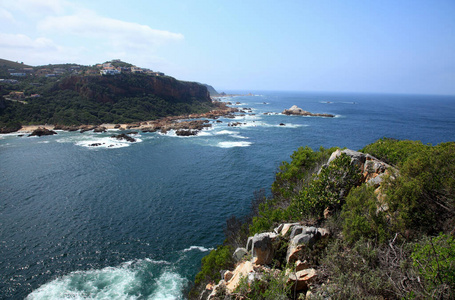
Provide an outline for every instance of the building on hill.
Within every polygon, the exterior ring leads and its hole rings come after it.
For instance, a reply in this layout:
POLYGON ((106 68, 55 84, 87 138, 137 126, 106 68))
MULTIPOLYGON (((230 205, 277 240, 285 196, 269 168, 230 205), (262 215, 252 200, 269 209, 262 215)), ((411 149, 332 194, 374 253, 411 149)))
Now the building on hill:
POLYGON ((100 70, 100 74, 103 75, 116 75, 121 73, 120 71, 114 68, 112 69, 106 69, 100 70))
POLYGON ((38 76, 47 76, 45 75, 50 74, 53 72, 49 69, 43 68, 45 69, 39 69, 34 73, 38 76))
POLYGON ((137 73, 135 74, 140 73, 144 73, 143 69, 142 69, 138 67, 135 66, 131 67, 131 73, 137 73))
POLYGON ((9 93, 9 97, 13 99, 24 99, 25 97, 25 96, 24 92, 13 91, 9 93))
POLYGON ((28 75, 25 73, 20 72, 16 72, 14 73, 10 73, 11 76, 22 77, 24 77, 28 75))

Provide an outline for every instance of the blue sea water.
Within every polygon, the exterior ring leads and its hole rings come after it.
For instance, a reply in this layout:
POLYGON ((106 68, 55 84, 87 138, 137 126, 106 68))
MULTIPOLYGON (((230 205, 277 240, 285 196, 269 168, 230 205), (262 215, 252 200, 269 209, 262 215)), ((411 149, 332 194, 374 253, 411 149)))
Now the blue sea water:
POLYGON ((110 138, 113 132, 99 133, 58 132, 54 137, 19 137, 15 134, 0 135, 0 299, 181 299, 198 270, 201 258, 223 241, 223 226, 230 215, 241 216, 247 214, 254 191, 270 187, 279 164, 290 156, 298 147, 307 145, 313 148, 339 146, 357 150, 382 137, 417 140, 434 144, 455 140, 455 96, 313 93, 293 92, 257 92, 255 96, 226 97, 222 101, 241 102, 235 107, 252 109, 255 115, 237 116, 235 120, 221 118, 222 123, 213 122, 211 128, 194 137, 178 137, 174 134, 138 133, 136 143, 120 142, 110 138), (310 112, 335 114, 335 118, 287 116, 278 113, 295 104, 310 112), (241 122, 243 126, 229 127, 228 122, 241 122), (105 143, 99 147, 89 147, 94 143, 105 143))

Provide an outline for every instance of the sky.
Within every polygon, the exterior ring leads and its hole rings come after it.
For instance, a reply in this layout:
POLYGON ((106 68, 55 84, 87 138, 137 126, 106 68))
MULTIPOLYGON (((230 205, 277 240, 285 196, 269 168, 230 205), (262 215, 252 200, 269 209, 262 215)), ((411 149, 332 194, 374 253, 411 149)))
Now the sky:
POLYGON ((357 92, 455 95, 455 0, 449 0, 357 0, 284 0, 280 1, 260 0, 128 0, 0 0, 0 58, 16 61, 35 66, 53 63, 73 63, 91 65, 115 59, 120 59, 138 66, 162 72, 181 80, 194 81, 210 84, 220 91, 244 90, 249 91, 272 90, 337 92, 357 92))

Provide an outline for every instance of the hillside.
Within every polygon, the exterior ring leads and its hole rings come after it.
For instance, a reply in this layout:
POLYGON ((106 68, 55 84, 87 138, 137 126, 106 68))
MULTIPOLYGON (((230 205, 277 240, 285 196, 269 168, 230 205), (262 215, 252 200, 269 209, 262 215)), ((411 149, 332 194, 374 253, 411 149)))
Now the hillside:
POLYGON ((17 68, 26 68, 31 67, 31 66, 23 64, 24 63, 15 62, 3 59, 0 59, 0 67, 5 67, 14 69, 17 68))
MULTIPOLYGON (((43 124, 73 125, 111 123, 128 123, 155 119, 168 116, 207 112, 215 108, 206 87, 198 83, 180 81, 158 72, 147 71, 134 67, 135 72, 125 71, 133 68, 122 62, 116 62, 121 70, 114 75, 100 75, 102 67, 85 67, 72 64, 43 66, 21 76, 10 76, 0 83, 0 114, 0 127, 6 132, 17 129, 20 125, 43 124)), ((116 69, 109 64, 106 69, 116 69)))
POLYGON ((333 148, 316 151, 302 147, 295 151, 290 162, 283 162, 272 186, 270 197, 258 193, 252 203, 251 215, 241 219, 233 217, 227 221, 225 229, 225 242, 202 259, 201 272, 195 277, 195 284, 189 296, 193 299, 452 299, 455 295, 455 179, 455 142, 443 143, 437 146, 425 145, 419 142, 381 139, 358 152, 333 148))

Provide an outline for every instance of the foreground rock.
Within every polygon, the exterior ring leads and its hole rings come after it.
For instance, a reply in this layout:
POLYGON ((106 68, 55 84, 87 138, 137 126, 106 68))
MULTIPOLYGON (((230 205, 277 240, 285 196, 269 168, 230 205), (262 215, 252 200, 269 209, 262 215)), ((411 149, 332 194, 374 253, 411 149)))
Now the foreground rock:
MULTIPOLYGON (((325 228, 302 225, 300 222, 279 224, 272 232, 259 233, 249 237, 245 248, 237 248, 233 255, 236 265, 233 270, 225 270, 222 274, 222 279, 218 284, 212 283, 206 286, 206 290, 201 295, 200 299, 245 299, 241 294, 234 292, 241 283, 247 283, 246 287, 242 284, 242 289, 252 285, 261 286, 261 281, 267 286, 266 278, 272 276, 281 283, 286 284, 292 291, 296 293, 295 297, 299 299, 309 299, 312 287, 322 282, 324 270, 320 268, 313 255, 325 247, 331 233, 325 228)), ((375 193, 377 197, 377 211, 388 211, 381 188, 386 175, 394 176, 397 171, 394 167, 383 162, 368 154, 346 149, 334 151, 326 164, 320 168, 318 175, 323 168, 327 168, 338 156, 347 155, 350 159, 350 164, 358 169, 359 173, 362 174, 360 181, 376 188, 375 193)), ((324 212, 324 218, 330 217, 331 212, 328 206, 324 212)), ((311 299, 320 299, 315 296, 311 299)))
POLYGON ((311 113, 300 108, 295 105, 294 105, 289 109, 285 109, 282 113, 282 114, 289 115, 296 115, 307 116, 326 117, 334 117, 334 115, 330 114, 311 113))
POLYGON ((30 134, 28 135, 29 137, 36 136, 41 137, 39 136, 44 136, 58 134, 55 131, 44 128, 39 127, 30 134))

